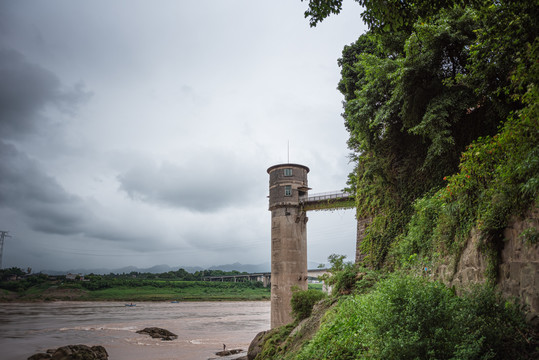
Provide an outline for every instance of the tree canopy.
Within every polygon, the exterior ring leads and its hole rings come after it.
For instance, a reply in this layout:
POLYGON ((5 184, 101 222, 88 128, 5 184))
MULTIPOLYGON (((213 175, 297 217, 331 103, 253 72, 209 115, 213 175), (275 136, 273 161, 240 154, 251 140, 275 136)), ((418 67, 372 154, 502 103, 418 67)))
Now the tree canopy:
MULTIPOLYGON (((515 134, 524 125, 533 135, 537 134, 537 44, 539 5, 535 0, 462 1, 456 0, 354 0, 364 8, 361 16, 370 29, 356 41, 345 47, 338 62, 342 70, 338 89, 344 96, 344 122, 350 136, 348 142, 356 168, 349 178, 349 185, 356 193, 358 217, 373 218, 361 248, 370 266, 378 267, 388 262, 398 242, 407 236, 412 218, 417 209, 413 204, 420 198, 432 196, 448 185, 452 178, 466 173, 471 179, 470 169, 462 169, 471 144, 488 142, 492 139, 512 139, 520 148, 509 146, 529 168, 526 176, 512 179, 532 186, 524 203, 529 204, 536 200, 539 186, 529 179, 537 179, 539 167, 534 167, 539 158, 535 139, 521 141, 503 136, 505 123, 510 122, 515 134)), ((477 212, 489 213, 484 204, 489 203, 494 182, 488 180, 474 191, 480 195, 472 202, 466 202, 466 223, 476 226, 481 215, 477 212)), ((312 27, 342 10, 342 0, 310 0, 306 14, 312 27)), ((504 153, 489 169, 500 172, 511 155, 504 153)), ((479 169, 486 164, 476 161, 468 165, 479 169)), ((448 197, 445 201, 458 203, 458 199, 448 197)), ((484 162, 494 159, 486 155, 484 162)), ((476 158, 484 155, 472 153, 476 158)))

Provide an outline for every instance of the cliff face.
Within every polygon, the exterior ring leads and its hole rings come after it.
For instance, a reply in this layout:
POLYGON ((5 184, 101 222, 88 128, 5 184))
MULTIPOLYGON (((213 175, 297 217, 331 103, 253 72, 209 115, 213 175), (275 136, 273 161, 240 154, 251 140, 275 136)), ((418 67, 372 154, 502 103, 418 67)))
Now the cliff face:
MULTIPOLYGON (((499 254, 499 263, 497 284, 503 295, 508 298, 517 298, 527 314, 528 322, 539 325, 539 243, 528 242, 525 236, 526 232, 535 234, 539 233, 539 209, 535 208, 525 219, 514 219, 505 230, 503 247, 499 254)), ((434 271, 436 277, 448 285, 458 287, 485 282, 488 263, 487 257, 479 250, 479 232, 473 231, 466 246, 459 259, 454 264, 441 264, 434 271)))

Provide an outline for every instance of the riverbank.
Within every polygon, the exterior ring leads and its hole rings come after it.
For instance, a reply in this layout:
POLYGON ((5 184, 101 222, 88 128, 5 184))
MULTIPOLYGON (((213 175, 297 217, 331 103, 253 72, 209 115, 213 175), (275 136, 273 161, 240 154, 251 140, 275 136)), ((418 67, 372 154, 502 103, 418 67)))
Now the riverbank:
POLYGON ((131 286, 117 286, 105 289, 91 290, 85 289, 77 284, 42 284, 19 291, 0 289, 0 302, 30 302, 53 301, 120 301, 131 302, 154 301, 252 301, 270 300, 270 289, 261 287, 250 287, 240 283, 182 282, 181 286, 173 283, 160 287, 144 285, 135 287, 131 286))

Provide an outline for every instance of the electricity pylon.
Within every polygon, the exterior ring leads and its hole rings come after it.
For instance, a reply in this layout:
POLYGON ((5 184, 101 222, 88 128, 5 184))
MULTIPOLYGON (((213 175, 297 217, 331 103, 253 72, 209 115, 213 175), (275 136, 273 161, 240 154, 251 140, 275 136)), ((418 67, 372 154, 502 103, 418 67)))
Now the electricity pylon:
POLYGON ((4 241, 6 237, 10 237, 12 236, 8 235, 8 231, 1 231, 0 229, 0 269, 2 269, 2 263, 3 251, 4 241))

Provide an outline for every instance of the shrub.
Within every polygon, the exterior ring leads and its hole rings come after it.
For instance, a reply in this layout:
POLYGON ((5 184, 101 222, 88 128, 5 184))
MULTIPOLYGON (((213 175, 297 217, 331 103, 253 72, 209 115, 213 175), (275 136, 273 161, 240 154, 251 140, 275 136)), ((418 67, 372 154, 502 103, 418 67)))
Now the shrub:
POLYGON ((356 282, 356 277, 358 273, 358 269, 355 264, 348 262, 344 262, 345 255, 332 254, 327 258, 331 266, 329 270, 329 274, 324 274, 319 278, 324 281, 326 285, 333 287, 332 293, 333 295, 348 294, 353 290, 356 282))
POLYGON ((296 359, 497 359, 513 359, 526 358, 526 351, 533 351, 534 343, 530 344, 521 334, 525 334, 527 330, 515 306, 506 306, 491 288, 476 289, 462 298, 457 297, 449 288, 440 283, 409 276, 393 275, 379 283, 375 290, 367 294, 343 298, 333 311, 327 317, 316 336, 302 350, 296 359))
POLYGON ((291 301, 292 311, 295 318, 298 321, 306 318, 310 316, 314 305, 321 300, 327 297, 326 293, 319 290, 311 289, 303 291, 299 290, 293 292, 291 301))

